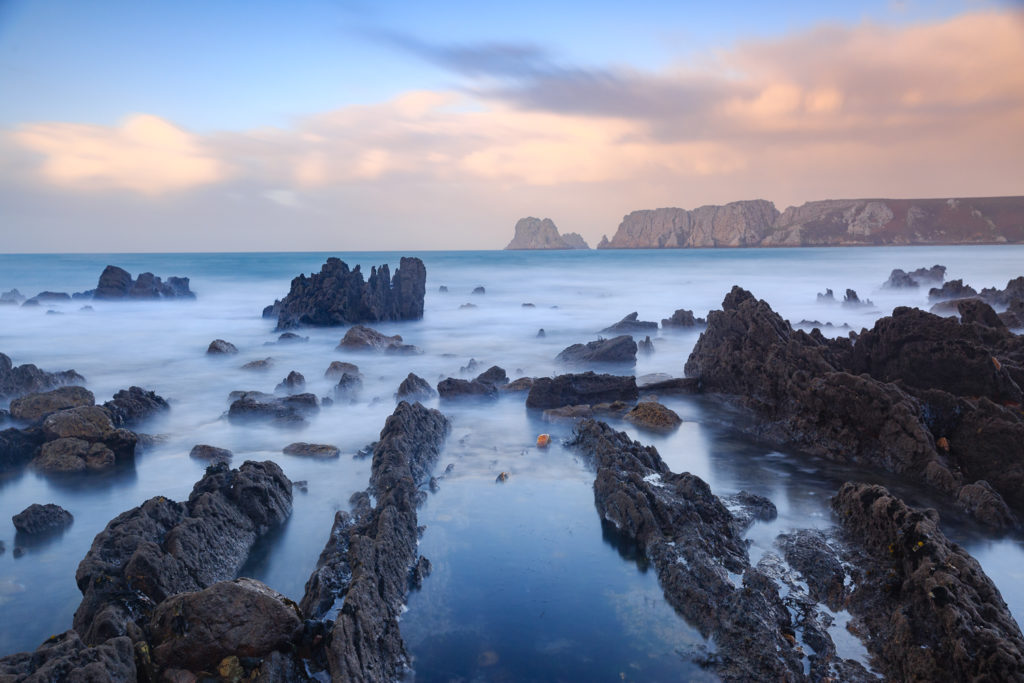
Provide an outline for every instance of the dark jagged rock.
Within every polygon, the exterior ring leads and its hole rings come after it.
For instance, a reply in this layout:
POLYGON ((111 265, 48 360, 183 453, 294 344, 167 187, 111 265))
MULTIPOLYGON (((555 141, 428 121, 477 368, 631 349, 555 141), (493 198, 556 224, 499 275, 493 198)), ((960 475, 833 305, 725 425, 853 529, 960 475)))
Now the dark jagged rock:
POLYGON ((88 645, 125 635, 139 641, 155 606, 167 598, 180 593, 198 591, 235 576, 258 538, 284 521, 291 514, 292 486, 276 463, 248 461, 235 471, 222 463, 211 465, 202 479, 196 483, 187 502, 177 503, 158 496, 116 517, 98 534, 76 573, 76 581, 84 597, 74 616, 74 626, 88 645))
POLYGON ((344 400, 349 402, 353 402, 357 399, 363 388, 362 376, 359 374, 350 374, 346 372, 342 374, 338 382, 334 388, 334 397, 339 400, 344 400))
POLYGON ((499 390, 504 393, 515 393, 527 391, 531 388, 534 382, 534 379, 530 377, 521 377, 500 387, 499 390))
POLYGON ((242 396, 233 401, 229 408, 228 415, 229 420, 242 422, 250 420, 267 421, 274 425, 288 427, 301 426, 306 423, 305 416, 319 411, 319 404, 315 394, 304 393, 281 397, 268 396, 257 392, 244 392, 242 396))
POLYGON ((399 386, 395 396, 399 400, 406 400, 410 401, 425 400, 437 395, 437 393, 426 380, 418 376, 413 373, 409 373, 399 386))
POLYGON ((608 339, 600 339, 583 344, 575 344, 568 347, 558 354, 555 358, 556 362, 571 365, 594 363, 610 363, 635 364, 637 349, 637 345, 632 336, 627 334, 608 339))
POLYGON ((312 274, 307 278, 304 274, 293 279, 288 296, 263 310, 263 318, 278 318, 277 330, 284 330, 301 326, 333 326, 369 322, 421 319, 423 315, 426 269, 419 258, 402 257, 392 279, 388 264, 371 268, 370 278, 366 282, 358 265, 351 270, 342 260, 333 257, 327 259, 320 272, 312 274))
POLYGON ((471 381, 459 378, 453 378, 449 377, 439 382, 437 386, 437 392, 442 400, 449 400, 478 397, 490 399, 495 399, 498 395, 498 388, 492 383, 483 382, 476 379, 471 381))
POLYGON ((349 362, 337 361, 332 361, 326 371, 324 377, 327 379, 340 379, 346 373, 356 376, 360 376, 360 372, 358 366, 349 362))
MULTIPOLYGON (((793 329, 766 304, 740 288, 733 288, 723 303, 723 310, 710 313, 709 323, 684 368, 706 393, 715 394, 752 420, 734 419, 730 423, 762 440, 842 462, 848 462, 912 476, 958 500, 960 487, 982 480, 989 482, 1018 516, 1024 512, 1024 415, 991 402, 986 396, 1003 401, 1020 400, 1021 341, 1010 332, 938 317, 915 309, 900 308, 857 337, 856 345, 845 339, 834 340, 793 329), (948 447, 940 452, 938 444, 944 440, 948 447)), ((969 489, 961 506, 988 520, 998 519, 998 501, 980 501, 978 489, 969 489)))
POLYGON ((589 405, 619 401, 636 401, 638 394, 635 377, 631 376, 620 376, 590 372, 575 374, 565 374, 550 378, 536 378, 531 387, 525 403, 528 408, 539 409, 556 408, 569 405, 589 405))
POLYGON ((682 423, 682 419, 672 410, 654 401, 642 401, 631 410, 625 414, 624 419, 640 427, 650 430, 665 432, 674 430, 682 423))
POLYGON ((111 417, 113 424, 117 427, 128 427, 136 425, 162 412, 169 410, 169 406, 166 400, 152 391, 145 390, 135 385, 126 390, 121 390, 115 393, 111 401, 107 401, 103 406, 111 417))
POLYGON ((930 288, 928 298, 929 302, 937 302, 952 299, 957 299, 977 296, 978 292, 968 285, 965 286, 962 279, 948 281, 939 288, 930 288))
POLYGON ((361 325, 356 325, 349 329, 339 343, 337 349, 353 351, 381 351, 389 353, 411 354, 420 352, 415 346, 402 343, 404 339, 399 335, 387 336, 371 328, 361 325))
POLYGON ((19 469, 29 463, 45 440, 40 428, 31 428, 24 430, 10 428, 0 431, 0 472, 6 472, 19 469))
POLYGON ((233 455, 232 451, 226 449, 204 444, 197 444, 190 450, 189 457, 214 462, 228 462, 232 459, 233 455))
POLYGON ((638 348, 638 352, 649 355, 654 353, 654 344, 649 335, 647 335, 644 340, 637 343, 638 348))
POLYGON ((918 282, 902 269, 894 269, 891 273, 887 281, 883 284, 883 288, 897 289, 900 288, 915 288, 919 286, 918 282))
POLYGON ((305 380, 304 376, 296 371, 291 371, 284 380, 275 387, 275 393, 283 393, 290 394, 301 393, 305 387, 305 380))
POLYGON ((624 334, 647 333, 658 330, 658 323, 654 322, 638 320, 638 312, 632 312, 616 323, 600 331, 603 333, 624 334))
POLYGON ((682 309, 677 309, 670 318, 661 320, 661 326, 666 329, 673 328, 680 328, 685 329, 706 325, 706 320, 702 318, 695 318, 692 310, 682 309))
POLYGON ((883 284, 883 288, 893 289, 898 288, 916 288, 924 284, 942 283, 945 277, 946 267, 941 265, 935 265, 930 268, 919 268, 909 273, 906 272, 901 269, 894 269, 891 273, 889 279, 883 284))
POLYGON ((410 576, 417 564, 418 527, 416 510, 419 486, 427 482, 451 425, 439 411, 402 401, 386 422, 374 451, 369 490, 356 496, 353 512, 338 511, 328 541, 306 586, 301 608, 309 618, 322 619, 339 599, 343 602, 329 637, 328 667, 332 680, 365 681, 395 680, 410 665, 398 622, 409 587, 410 576), (371 508, 369 495, 376 497, 376 505, 371 508))
POLYGON ((308 457, 322 459, 337 458, 340 454, 340 450, 335 446, 324 444, 315 444, 303 442, 295 442, 285 447, 282 452, 289 455, 308 457))
POLYGON ((97 286, 93 293, 93 298, 104 300, 181 298, 194 299, 195 295, 189 288, 189 278, 177 277, 169 277, 166 283, 150 272, 141 273, 134 281, 129 272, 116 266, 108 265, 100 276, 97 286))
POLYGON ((86 647, 76 630, 69 630, 61 634, 52 636, 34 651, 14 654, 0 659, 0 681, 39 683, 52 681, 87 682, 133 683, 139 680, 136 666, 135 651, 131 639, 126 637, 114 638, 95 647, 86 647))
POLYGON ((835 298, 832 289, 826 289, 825 293, 818 293, 816 299, 818 303, 835 303, 835 298))
POLYGON ((209 344, 206 354, 211 355, 231 355, 239 353, 237 347, 231 343, 221 339, 216 339, 209 344))
POLYGON ((938 527, 938 514, 933 510, 913 510, 880 486, 846 483, 831 502, 847 538, 864 549, 866 556, 861 576, 874 577, 861 579, 849 601, 849 610, 865 622, 869 648, 887 679, 909 681, 964 680, 1024 681, 1024 638, 997 589, 978 564, 965 550, 948 540, 938 527))
POLYGON ((12 521, 18 532, 31 535, 47 533, 65 529, 73 523, 73 517, 70 512, 55 504, 32 504, 20 513, 13 516, 12 521))
POLYGON ((498 366, 492 366, 486 370, 475 378, 474 381, 494 386, 499 388, 509 383, 506 371, 502 368, 498 366))
POLYGON ((228 657, 250 657, 261 658, 276 650, 288 650, 301 631, 303 623, 298 607, 294 602, 260 582, 249 577, 214 584, 200 591, 183 593, 172 596, 160 603, 153 613, 149 629, 152 658, 157 665, 178 667, 193 671, 215 671, 221 661, 228 657))
POLYGON ((83 387, 77 386, 65 386, 45 392, 31 394, 12 400, 10 406, 10 415, 15 419, 30 422, 35 422, 56 411, 83 406, 90 406, 95 404, 94 394, 83 387))
POLYGON ((981 298, 994 307, 1008 307, 1015 301, 1020 302, 1024 301, 1024 276, 1019 276, 1008 281, 1007 286, 1002 290, 995 288, 986 288, 982 290, 980 294, 981 298))
POLYGON ((40 392, 64 385, 84 384, 85 379, 73 370, 52 373, 41 370, 32 364, 25 364, 15 367, 9 357, 0 352, 0 399, 17 397, 32 393, 40 392))
POLYGON ((777 508, 769 498, 742 490, 730 496, 721 497, 721 500, 742 530, 748 529, 755 521, 771 521, 777 518, 777 508))
POLYGON ((0 304, 18 305, 22 303, 26 300, 26 296, 22 295, 16 288, 0 294, 0 304))
POLYGON ((992 308, 986 303, 980 300, 974 299, 958 300, 957 306, 957 310, 960 316, 960 322, 965 324, 972 323, 976 323, 987 327, 1000 328, 1007 327, 992 308))
POLYGON ((855 290, 847 289, 843 300, 842 305, 846 307, 854 307, 873 306, 873 303, 869 300, 860 300, 855 290))
POLYGON ((615 532, 653 562, 667 601, 705 636, 714 638, 718 649, 714 671, 724 680, 803 680, 801 656, 784 634, 794 634, 794 625, 773 581, 758 568, 751 567, 742 534, 732 515, 703 480, 689 473, 672 474, 655 449, 630 440, 628 436, 594 420, 584 420, 576 426, 571 444, 593 460, 597 473, 594 485, 595 503, 601 518, 615 527, 615 532), (742 575, 742 586, 735 585, 729 575, 742 575))

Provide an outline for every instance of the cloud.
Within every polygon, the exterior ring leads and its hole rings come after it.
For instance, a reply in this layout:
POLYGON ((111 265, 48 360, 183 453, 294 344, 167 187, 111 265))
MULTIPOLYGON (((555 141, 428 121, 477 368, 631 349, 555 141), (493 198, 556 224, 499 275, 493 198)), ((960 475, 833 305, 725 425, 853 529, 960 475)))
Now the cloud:
POLYGON ((67 123, 37 123, 21 126, 13 135, 13 139, 24 148, 42 154, 44 159, 39 171, 46 180, 58 185, 79 189, 125 189, 152 196, 222 181, 227 177, 228 164, 209 155, 196 137, 156 116, 140 114, 129 117, 116 127, 67 123))

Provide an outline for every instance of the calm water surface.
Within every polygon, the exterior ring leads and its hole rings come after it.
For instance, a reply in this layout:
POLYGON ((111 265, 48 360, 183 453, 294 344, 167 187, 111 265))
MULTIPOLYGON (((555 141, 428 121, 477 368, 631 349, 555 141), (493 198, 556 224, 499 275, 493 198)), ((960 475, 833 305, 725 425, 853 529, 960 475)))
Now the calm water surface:
MULTIPOLYGON (((1024 270, 1024 246, 972 247, 660 251, 53 255, 0 255, 0 291, 80 291, 93 288, 104 265, 190 277, 198 301, 153 303, 75 302, 35 308, 0 307, 0 350, 18 363, 33 363, 47 370, 77 369, 101 403, 131 384, 154 390, 171 403, 171 411, 137 429, 163 438, 136 458, 134 469, 62 484, 27 471, 0 481, 0 538, 8 548, 0 557, 0 654, 33 648, 50 635, 67 629, 80 599, 73 574, 96 534, 116 515, 157 494, 184 500, 205 467, 187 456, 197 442, 230 448, 236 466, 247 459, 275 459, 291 479, 309 481, 308 493, 295 492, 294 513, 286 525, 258 548, 244 571, 297 600, 329 532, 334 512, 367 485, 370 462, 351 455, 375 439, 394 406, 393 392, 410 370, 434 383, 476 359, 482 370, 497 363, 513 377, 555 374, 554 356, 567 345, 596 339, 599 331, 634 310, 645 320, 659 321, 681 307, 704 317, 735 283, 746 287, 792 321, 807 319, 866 328, 897 305, 927 306, 927 290, 882 290, 891 269, 947 265, 947 279, 961 278, 976 288, 1004 285, 1024 270), (276 347, 273 322, 260 319, 261 308, 287 293, 292 276, 317 271, 328 255, 356 265, 396 264, 401 255, 419 255, 428 267, 425 319, 377 326, 424 350, 413 358, 346 354, 334 350, 344 329, 304 330, 308 343, 276 347), (227 423, 228 392, 238 389, 270 391, 293 369, 303 373, 310 391, 329 396, 333 384, 322 375, 332 360, 355 361, 365 377, 358 403, 326 407, 301 432, 227 423), (33 502, 59 504, 75 514, 75 522, 65 535, 29 545, 6 520, 33 502), (280 449, 297 440, 335 444, 343 456, 328 462, 285 456, 280 449), (874 305, 853 309, 816 303, 816 293, 831 287, 840 298, 849 286, 874 305), (241 350, 237 357, 207 358, 204 349, 215 337, 229 340, 241 350), (275 366, 264 374, 242 371, 241 364, 270 356, 275 366), (25 554, 15 559, 13 546, 24 545, 25 554), (487 294, 470 294, 480 284, 487 294)), ((434 572, 411 597, 401 625, 416 662, 416 680, 710 680, 691 660, 712 648, 665 604, 654 572, 606 539, 593 504, 592 470, 561 443, 572 425, 544 422, 524 410, 523 397, 507 396, 490 405, 438 405, 454 423, 438 469, 455 465, 420 511, 422 553, 433 562, 434 572), (540 432, 551 432, 556 444, 542 452, 532 445, 540 432), (505 485, 493 481, 501 470, 512 474, 505 485)), ((994 538, 912 484, 816 460, 766 450, 727 432, 711 408, 690 397, 666 400, 686 421, 671 436, 648 435, 623 422, 612 425, 657 448, 673 471, 693 471, 722 495, 745 489, 771 497, 779 509, 779 519, 750 529, 752 559, 772 549, 775 536, 792 528, 831 526, 828 499, 847 478, 880 480, 915 504, 938 506, 946 533, 970 549, 999 587, 1019 623, 1024 615, 1024 549, 1019 538, 994 538)), ((636 375, 658 372, 679 377, 697 334, 658 332, 655 353, 638 359, 636 375)))

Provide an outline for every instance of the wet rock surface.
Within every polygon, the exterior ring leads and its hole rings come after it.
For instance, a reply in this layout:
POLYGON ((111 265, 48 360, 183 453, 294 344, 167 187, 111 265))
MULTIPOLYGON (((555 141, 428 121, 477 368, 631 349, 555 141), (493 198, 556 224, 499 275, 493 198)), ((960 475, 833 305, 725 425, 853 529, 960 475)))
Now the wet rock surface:
POLYGON ((77 386, 65 386, 45 392, 31 394, 12 400, 10 406, 10 415, 15 419, 30 422, 35 422, 56 411, 83 406, 91 406, 95 404, 95 399, 92 393, 83 387, 77 386))
POLYGON ((369 327, 362 325, 355 325, 347 331, 337 347, 339 350, 360 351, 372 351, 403 354, 412 354, 420 352, 415 346, 404 344, 401 335, 387 336, 369 327))
POLYGON ((600 339, 584 344, 580 343, 569 346, 558 354, 555 359, 558 362, 569 365, 576 365, 592 363, 616 363, 634 365, 636 360, 637 345, 632 336, 627 334, 608 339, 600 339))
POLYGON ((631 410, 625 414, 624 419, 642 428, 654 431, 667 432, 674 430, 682 423, 682 419, 673 410, 653 401, 641 401, 631 410))
POLYGON ((52 504, 33 504, 11 518, 17 531, 24 534, 33 535, 50 533, 64 529, 71 525, 74 517, 66 510, 58 505, 52 504))
POLYGON ((409 373, 399 386, 396 395, 396 399, 409 401, 426 400, 438 394, 426 380, 418 376, 413 373, 409 373))
POLYGON ((291 483, 274 462, 247 462, 234 471, 223 463, 212 465, 195 485, 188 500, 180 504, 158 496, 116 517, 97 535, 76 573, 76 581, 84 597, 74 616, 74 627, 86 644, 99 645, 109 639, 127 635, 134 641, 143 639, 143 630, 158 603, 175 594, 202 590, 220 581, 234 578, 258 538, 290 516, 292 503, 291 483))
POLYGON ((326 260, 320 271, 307 277, 303 274, 293 279, 288 296, 263 310, 263 318, 277 318, 277 330, 285 330, 301 326, 335 326, 355 323, 419 319, 423 316, 426 270, 421 260, 417 258, 402 257, 393 277, 387 264, 372 268, 369 278, 365 282, 359 265, 351 269, 341 260, 333 257, 326 260))
POLYGON ((589 405, 619 401, 631 402, 639 398, 635 377, 586 372, 584 373, 559 375, 553 378, 536 378, 531 385, 526 401, 526 407, 534 409, 545 409, 576 405, 589 405))
POLYGON ((0 680, 13 682, 86 681, 121 683, 134 683, 138 678, 133 643, 129 637, 113 638, 95 647, 86 646, 75 630, 69 630, 61 634, 50 637, 36 651, 13 654, 0 659, 0 680))
MULTIPOLYGON (((1018 517, 1024 512, 1024 416, 1013 405, 1020 400, 1021 338, 1005 330, 943 318, 914 309, 898 308, 858 336, 855 343, 794 329, 764 302, 735 287, 723 301, 723 310, 711 312, 707 326, 685 366, 687 375, 698 380, 702 391, 717 396, 740 416, 730 424, 769 443, 844 462, 855 463, 911 476, 957 499, 960 487, 985 479, 1018 517)), ((965 500, 963 508, 981 512, 978 518, 990 522, 998 520, 998 500, 983 504, 965 500)), ((980 493, 972 488, 967 498, 974 499, 980 493)))
POLYGON ((58 372, 46 372, 31 364, 24 364, 14 367, 11 358, 0 352, 0 399, 17 397, 32 393, 40 392, 64 385, 80 385, 85 383, 85 379, 73 370, 69 370, 58 372))
POLYGON ((354 497, 353 511, 338 511, 328 541, 308 582, 301 606, 304 615, 320 620, 338 600, 344 600, 330 633, 327 657, 329 675, 334 680, 371 681, 396 679, 409 665, 409 659, 399 628, 398 621, 417 562, 417 504, 420 486, 428 481, 450 427, 448 420, 438 411, 402 401, 388 419, 375 446, 369 488, 354 497), (376 498, 376 505, 370 505, 370 494, 376 498))
POLYGON ((53 474, 108 470, 116 465, 133 462, 138 437, 133 432, 115 426, 108 411, 101 406, 82 406, 50 413, 41 423, 43 442, 32 464, 37 471, 53 474))
POLYGON ((480 381, 476 379, 470 380, 449 377, 440 381, 437 386, 437 392, 442 400, 450 400, 476 398, 496 399, 498 395, 498 389, 494 384, 480 381))
POLYGON ((193 458, 215 462, 229 462, 233 456, 233 452, 228 449, 213 446, 204 444, 196 444, 190 451, 189 456, 193 458))
POLYGON ((132 427, 169 409, 169 405, 165 399, 154 392, 135 386, 133 386, 126 390, 121 390, 114 394, 112 400, 106 402, 103 406, 111 417, 113 424, 117 427, 132 427))
POLYGON ((702 318, 696 318, 691 310, 683 309, 677 309, 671 317, 661 320, 661 326, 665 329, 684 329, 698 327, 702 327, 706 324, 706 320, 702 318))

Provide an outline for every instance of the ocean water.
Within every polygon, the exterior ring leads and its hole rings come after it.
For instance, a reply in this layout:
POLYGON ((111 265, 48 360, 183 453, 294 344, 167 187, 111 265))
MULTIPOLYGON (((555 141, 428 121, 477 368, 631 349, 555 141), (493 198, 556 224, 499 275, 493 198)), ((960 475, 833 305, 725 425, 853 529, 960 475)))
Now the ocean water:
MULTIPOLYGON (((67 629, 80 599, 73 573, 96 535, 112 517, 156 495, 184 500, 206 465, 187 456, 193 444, 205 443, 233 450, 235 467, 246 459, 275 459, 292 480, 308 480, 308 494, 297 491, 289 523, 258 547, 243 571, 297 600, 327 537, 335 512, 368 483, 370 461, 351 456, 379 435, 401 380, 412 371, 434 384, 444 376, 470 377, 459 370, 475 358, 480 369, 499 364, 512 377, 557 374, 554 356, 569 344, 597 339, 600 330, 635 310, 643 320, 659 321, 681 307, 706 317, 735 283, 745 287, 793 322, 806 319, 865 328, 900 304, 927 307, 927 290, 882 290, 891 269, 947 265, 947 280, 960 278, 975 287, 999 286, 1024 272, 1022 246, 674 251, 0 255, 0 292, 15 287, 28 296, 43 290, 72 292, 91 289, 107 263, 138 272, 190 277, 196 302, 71 302, 34 308, 0 306, 0 349, 17 364, 33 363, 46 370, 77 369, 100 403, 131 384, 154 390, 170 402, 172 410, 137 429, 162 438, 137 456, 134 469, 64 482, 26 471, 0 479, 0 638, 0 655, 35 647, 50 635, 67 629), (274 322, 260 318, 261 308, 286 294, 293 276, 317 271, 328 256, 338 256, 351 265, 397 264, 401 255, 420 256, 428 269, 424 319, 375 326, 423 350, 416 357, 355 354, 335 350, 345 329, 307 329, 307 343, 275 346, 274 322), (358 402, 324 407, 301 431, 227 423, 228 393, 240 389, 270 391, 293 369, 319 397, 332 393, 324 371, 334 359, 355 362, 365 377, 358 402), (17 537, 9 518, 30 504, 50 502, 71 510, 76 522, 62 536, 32 545, 17 537), (322 462, 281 454, 283 446, 299 440, 336 445, 342 457, 322 462), (856 309, 816 303, 816 294, 830 288, 841 298, 847 287, 874 303, 856 309), (206 345, 218 337, 236 344, 238 356, 207 358, 206 345), (275 362, 266 373, 241 370, 243 363, 269 357, 275 362)), ((604 535, 593 502, 593 471, 562 443, 572 425, 546 422, 525 410, 522 394, 489 403, 437 404, 454 423, 437 471, 455 465, 419 512, 426 529, 419 548, 435 568, 420 590, 412 593, 401 624, 420 680, 610 680, 713 679, 692 662, 712 647, 664 602, 654 571, 604 535), (554 446, 541 452, 533 444, 542 431, 553 435, 554 446), (505 484, 494 483, 502 470, 512 475, 505 484)), ((1024 545, 1019 537, 994 537, 912 483, 757 446, 728 431, 698 397, 665 400, 686 422, 671 435, 653 435, 613 420, 612 425, 657 448, 672 469, 701 475, 720 496, 746 489, 770 497, 779 508, 779 519, 750 529, 753 558, 771 549, 775 536, 792 528, 832 525, 827 499, 847 478, 885 482, 911 503, 938 507, 946 533, 970 550, 996 583, 1017 619, 1024 618, 1024 545)), ((639 357, 634 373, 680 376, 698 333, 657 331, 653 355, 639 357)))

